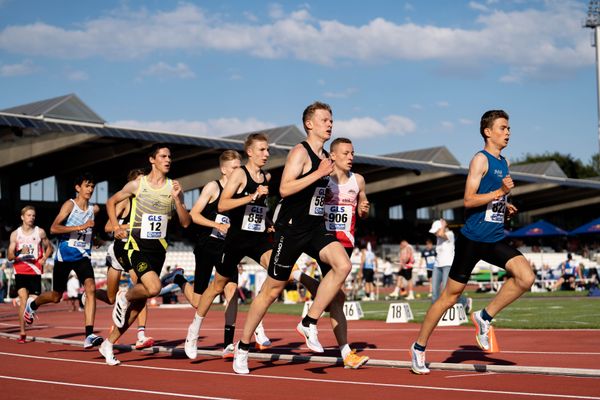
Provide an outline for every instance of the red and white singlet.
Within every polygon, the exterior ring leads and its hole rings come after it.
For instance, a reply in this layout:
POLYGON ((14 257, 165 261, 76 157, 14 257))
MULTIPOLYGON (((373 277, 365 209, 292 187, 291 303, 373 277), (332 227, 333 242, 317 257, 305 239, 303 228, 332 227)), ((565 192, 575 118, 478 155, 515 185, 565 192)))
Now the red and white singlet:
POLYGON ((43 271, 43 267, 41 264, 44 252, 42 245, 42 241, 39 232, 39 228, 36 226, 30 234, 25 234, 20 226, 17 230, 16 245, 15 252, 18 254, 16 260, 12 263, 16 274, 31 275, 41 275, 43 271))
POLYGON ((355 230, 357 200, 359 192, 359 188, 354 174, 351 171, 348 180, 345 184, 339 184, 331 176, 326 190, 324 215, 327 230, 335 233, 338 240, 345 248, 353 248, 355 240, 354 236, 355 230))

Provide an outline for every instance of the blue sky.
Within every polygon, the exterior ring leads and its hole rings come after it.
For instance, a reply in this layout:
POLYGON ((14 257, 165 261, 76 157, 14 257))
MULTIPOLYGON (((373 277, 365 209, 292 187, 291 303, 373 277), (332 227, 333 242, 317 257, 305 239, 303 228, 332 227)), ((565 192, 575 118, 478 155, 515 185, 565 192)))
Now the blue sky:
POLYGON ((528 153, 558 152, 571 154, 587 163, 598 150, 597 109, 594 49, 591 45, 592 30, 581 28, 587 12, 587 1, 486 0, 472 1, 284 1, 208 1, 198 2, 134 1, 32 1, 0 0, 0 109, 74 92, 110 124, 214 136, 220 136, 291 124, 301 125, 301 112, 313 100, 327 101, 334 109, 334 136, 352 137, 357 153, 375 155, 445 145, 464 166, 482 145, 478 124, 482 112, 501 107, 511 114, 512 140, 504 154, 511 160, 528 153))

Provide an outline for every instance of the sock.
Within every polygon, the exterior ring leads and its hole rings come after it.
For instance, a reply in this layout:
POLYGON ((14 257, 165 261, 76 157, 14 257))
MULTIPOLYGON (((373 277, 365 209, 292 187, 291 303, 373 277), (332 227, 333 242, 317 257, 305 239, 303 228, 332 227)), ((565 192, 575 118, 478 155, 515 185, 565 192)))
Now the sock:
POLYGON ((199 330, 203 321, 204 317, 199 316, 196 312, 194 315, 194 320, 193 318, 192 324, 196 330, 199 330))
POLYGON ((419 351, 424 351, 426 350, 426 346, 423 346, 419 345, 416 341, 413 346, 414 348, 415 349, 419 351))
POLYGON ((187 280, 183 274, 179 274, 174 277, 174 283, 178 285, 183 292, 184 288, 184 287, 187 282, 188 284, 187 280))
POLYGON ((481 316, 483 320, 490 322, 492 321, 493 317, 489 315, 485 308, 481 310, 481 316))
POLYGON ((30 306, 33 311, 37 310, 39 306, 37 304, 35 301, 35 300, 31 302, 30 306))
POLYGON ((341 346, 340 347, 340 348, 342 359, 345 359, 347 355, 351 353, 351 350, 348 344, 346 344, 341 346))
POLYGON ((392 295, 397 296, 399 292, 399 288, 397 285, 392 293, 392 295))
POLYGON ((85 333, 86 337, 92 334, 93 334, 93 325, 86 325, 85 328, 85 333))
POLYGON ((244 343, 244 342, 240 340, 238 346, 239 349, 245 351, 249 351, 250 348, 250 344, 248 343, 244 343))
POLYGON ((142 340, 145 339, 145 326, 138 326, 137 336, 138 340, 142 340))
POLYGON ((299 270, 294 270, 291 275, 295 282, 300 282, 302 271, 298 269, 299 270))
POLYGON ((317 324, 317 320, 312 318, 307 315, 302 319, 302 322, 301 322, 304 327, 309 327, 310 324, 316 325, 317 324))
POLYGON ((225 325, 224 334, 224 347, 226 347, 231 344, 233 343, 233 341, 235 330, 235 325, 225 325))

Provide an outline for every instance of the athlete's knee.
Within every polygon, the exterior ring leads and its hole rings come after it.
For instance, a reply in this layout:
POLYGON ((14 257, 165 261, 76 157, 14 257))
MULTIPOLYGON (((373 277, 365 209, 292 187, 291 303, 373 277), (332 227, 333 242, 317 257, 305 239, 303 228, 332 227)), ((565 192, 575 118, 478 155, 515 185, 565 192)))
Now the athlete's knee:
POLYGON ((58 303, 62 300, 62 296, 64 292, 61 292, 53 291, 51 295, 51 301, 54 303, 58 303))

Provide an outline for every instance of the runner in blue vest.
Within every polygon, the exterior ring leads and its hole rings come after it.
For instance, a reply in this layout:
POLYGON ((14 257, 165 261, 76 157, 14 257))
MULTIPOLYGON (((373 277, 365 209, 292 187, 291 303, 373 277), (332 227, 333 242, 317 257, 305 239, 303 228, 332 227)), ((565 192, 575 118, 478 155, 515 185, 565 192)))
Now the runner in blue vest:
POLYGON ((493 350, 490 340, 490 325, 494 316, 530 289, 535 279, 535 275, 529 263, 521 253, 504 242, 504 221, 511 218, 517 211, 516 207, 506 201, 514 185, 508 170, 508 162, 500 153, 508 144, 510 136, 509 115, 502 110, 492 110, 484 113, 481 119, 480 132, 485 142, 484 149, 476 154, 471 161, 464 194, 464 202, 466 221, 457 239, 455 253, 447 284, 439 299, 429 308, 416 341, 410 348, 412 371, 417 374, 426 374, 430 372, 425 363, 425 351, 428 340, 443 314, 456 303, 465 288, 475 264, 482 259, 489 263, 506 269, 509 278, 505 282, 499 292, 483 310, 473 313, 471 317, 476 329, 476 339, 480 348, 488 352, 493 350))

